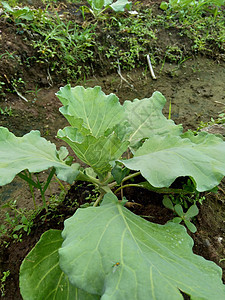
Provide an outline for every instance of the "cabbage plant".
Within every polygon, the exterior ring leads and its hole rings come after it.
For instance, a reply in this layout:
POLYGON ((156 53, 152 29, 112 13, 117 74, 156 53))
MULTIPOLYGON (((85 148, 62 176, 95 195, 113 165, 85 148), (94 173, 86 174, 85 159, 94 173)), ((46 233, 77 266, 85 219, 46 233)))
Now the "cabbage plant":
POLYGON ((160 225, 149 222, 131 212, 125 207, 126 201, 115 196, 116 191, 129 186, 129 180, 138 176, 143 178, 143 182, 131 185, 138 186, 160 192, 173 190, 169 187, 179 176, 189 176, 199 193, 211 189, 219 184, 225 173, 225 144, 222 138, 202 131, 196 135, 192 132, 183 133, 182 126, 168 119, 161 113, 167 99, 159 92, 155 92, 151 97, 140 100, 126 101, 122 106, 115 94, 105 95, 100 87, 88 88, 66 86, 56 93, 63 106, 59 109, 71 125, 58 131, 58 137, 66 142, 72 149, 78 158, 88 166, 84 169, 77 163, 67 165, 68 151, 64 148, 57 150, 55 145, 43 139, 38 131, 32 131, 22 137, 16 137, 5 128, 0 127, 0 185, 7 184, 18 174, 24 170, 31 172, 38 172, 53 166, 59 179, 72 183, 76 180, 83 180, 94 183, 101 193, 93 206, 86 208, 79 208, 72 217, 66 220, 64 230, 50 230, 44 233, 40 240, 24 260, 20 269, 20 288, 23 299, 61 299, 77 299, 81 300, 98 299, 106 300, 139 299, 183 299, 182 292, 194 299, 225 299, 225 288, 221 279, 222 271, 217 265, 192 253, 193 242, 182 225, 171 222, 164 225, 160 225), (130 154, 127 158, 124 154, 128 149, 130 154))
POLYGON ((131 9, 132 3, 131 1, 123 0, 116 0, 118 1, 110 0, 87 0, 89 4, 91 7, 90 12, 96 17, 97 17, 105 11, 106 9, 110 8, 116 12, 122 12, 126 9, 131 9))

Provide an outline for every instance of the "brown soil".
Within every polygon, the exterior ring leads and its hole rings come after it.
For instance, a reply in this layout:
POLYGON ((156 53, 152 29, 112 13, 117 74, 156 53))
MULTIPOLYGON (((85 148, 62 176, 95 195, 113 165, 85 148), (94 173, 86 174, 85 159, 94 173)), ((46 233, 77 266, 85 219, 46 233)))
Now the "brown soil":
MULTIPOLYGON (((224 112, 225 100, 224 88, 225 72, 225 62, 200 55, 196 56, 191 55, 191 58, 179 66, 166 62, 164 66, 160 65, 155 66, 154 69, 157 79, 153 80, 145 67, 126 72, 122 71, 123 75, 129 83, 123 81, 117 73, 112 74, 108 71, 101 70, 102 76, 98 76, 99 72, 95 73, 93 77, 78 84, 86 86, 100 85, 105 93, 116 93, 121 101, 149 97, 157 90, 163 93, 168 101, 164 111, 167 116, 169 109, 169 100, 172 104, 172 118, 177 124, 182 123, 185 129, 196 129, 200 121, 207 122, 212 118, 216 119, 219 113, 224 112)), ((8 93, 0 102, 0 108, 12 106, 13 116, 0 115, 0 126, 6 127, 16 135, 20 137, 31 130, 40 130, 42 136, 55 143, 59 147, 65 144, 56 138, 57 130, 66 126, 67 122, 58 110, 61 104, 55 95, 64 80, 51 73, 51 82, 46 67, 31 60, 28 67, 26 63, 28 57, 32 57, 37 55, 29 45, 29 39, 26 43, 16 31, 14 24, 0 22, 0 43, 4 50, 17 53, 23 63, 4 57, 1 63, 1 78, 10 89, 11 87, 9 83, 12 78, 17 77, 21 74, 25 80, 27 90, 34 89, 36 85, 41 89, 36 96, 23 93, 30 102, 26 102, 14 93, 8 93)), ((90 187, 84 185, 77 190, 73 186, 62 204, 55 210, 50 211, 46 218, 41 214, 36 217, 30 236, 24 235, 21 243, 16 243, 11 240, 6 240, 7 248, 3 243, 0 252, 0 279, 3 271, 11 270, 6 285, 6 296, 1 298, 9 300, 22 299, 19 292, 18 281, 19 267, 24 257, 36 243, 42 233, 50 228, 63 229, 63 220, 75 212, 74 198, 79 204, 83 204, 90 191, 90 187)), ((209 193, 205 195, 206 199, 201 206, 199 205, 200 212, 194 221, 198 229, 196 234, 189 233, 195 241, 193 252, 215 262, 225 271, 225 261, 221 261, 225 256, 225 184, 221 183, 218 194, 209 193)), ((150 221, 163 224, 173 217, 172 213, 162 206, 162 197, 156 194, 151 194, 143 190, 138 191, 139 198, 135 199, 138 192, 131 189, 124 192, 127 198, 141 204, 132 210, 139 215, 149 216, 150 221)), ((11 199, 16 199, 18 208, 32 209, 33 205, 28 187, 21 180, 16 178, 13 182, 0 188, 0 205, 11 199)), ((156 43, 162 54, 167 45, 184 44, 188 55, 190 50, 190 41, 182 39, 175 31, 168 33, 169 29, 165 30, 161 29, 159 33, 160 38, 156 43)), ((58 184, 54 181, 48 190, 47 197, 60 192, 58 184)), ((35 195, 37 203, 41 204, 41 198, 37 191, 35 195)), ((37 7, 41 5, 41 1, 33 1, 33 5, 37 7)), ((40 179, 45 180, 47 171, 42 173, 40 179)), ((0 220, 4 220, 4 210, 2 210, 0 220)), ((151 1, 146 1, 146 5, 152 5, 151 1)), ((225 281, 225 272, 223 277, 225 281)))

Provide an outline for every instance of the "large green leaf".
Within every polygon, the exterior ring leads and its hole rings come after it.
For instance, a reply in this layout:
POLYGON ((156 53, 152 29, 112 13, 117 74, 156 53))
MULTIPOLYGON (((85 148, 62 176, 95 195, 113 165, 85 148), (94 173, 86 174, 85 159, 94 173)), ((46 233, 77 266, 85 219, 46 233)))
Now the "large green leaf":
POLYGON ((26 257, 23 262, 20 269, 20 291, 24 300, 89 300, 98 300, 99 296, 89 294, 77 288, 70 283, 67 276, 62 271, 59 266, 59 259, 58 250, 62 243, 61 230, 49 230, 43 234, 40 240, 26 257))
POLYGON ((169 187, 176 178, 182 176, 189 176, 193 178, 196 183, 196 187, 198 191, 204 191, 209 190, 218 185, 225 174, 225 144, 223 140, 213 135, 203 132, 195 136, 191 133, 186 134, 182 137, 178 136, 177 137, 169 135, 165 136, 155 135, 146 140, 142 147, 137 150, 133 158, 121 161, 126 167, 132 170, 140 170, 142 175, 155 187, 169 187))
POLYGON ((119 12, 125 11, 124 10, 125 8, 130 9, 131 9, 132 4, 133 3, 126 0, 119 0, 113 3, 113 0, 88 0, 88 2, 92 8, 95 14, 102 13, 100 12, 104 9, 103 8, 111 7, 114 11, 119 12))
POLYGON ((68 182, 72 183, 79 173, 79 164, 75 164, 69 167, 62 159, 69 153, 62 148, 60 152, 56 150, 56 146, 40 136, 40 131, 32 131, 22 137, 17 137, 6 128, 0 126, 0 185, 4 185, 11 182, 15 176, 23 170, 27 169, 31 172, 39 172, 47 169, 51 167, 56 167, 56 172, 59 178, 68 182))
POLYGON ((101 300, 122 300, 133 299, 142 300, 151 299, 170 300, 183 299, 180 290, 187 294, 191 295, 191 299, 214 299, 221 300, 225 299, 225 289, 221 279, 221 269, 213 263, 193 254, 192 250, 193 240, 188 236, 184 227, 180 225, 172 223, 161 225, 151 223, 135 215, 121 205, 112 193, 105 195, 101 207, 94 208, 78 209, 74 216, 65 221, 65 228, 62 234, 64 241, 59 251, 61 268, 68 276, 71 283, 90 293, 101 295, 101 300))
POLYGON ((141 99, 143 100, 134 99, 133 102, 129 101, 125 101, 123 106, 124 106, 126 113, 126 118, 130 124, 132 128, 132 133, 129 139, 131 143, 131 149, 142 139, 147 138, 154 134, 159 135, 165 135, 169 134, 180 135, 182 132, 182 125, 177 125, 171 120, 166 119, 166 117, 162 114, 162 110, 166 102, 165 97, 159 92, 154 92, 150 98, 141 99))
POLYGON ((78 128, 80 132, 85 134, 88 133, 97 138, 105 134, 105 133, 109 128, 113 128, 115 125, 119 124, 124 120, 125 116, 124 108, 119 102, 118 97, 114 94, 106 95, 101 89, 101 87, 97 86, 93 88, 85 88, 81 86, 77 86, 72 89, 70 85, 66 85, 65 87, 61 88, 59 92, 56 94, 64 106, 60 109, 61 113, 65 116, 73 127, 78 128))
POLYGON ((104 7, 113 2, 113 0, 87 0, 88 2, 91 6, 94 11, 101 11, 103 8, 104 7))
POLYGON ((129 142, 123 142, 119 139, 115 133, 113 133, 108 136, 101 136, 97 138, 93 136, 89 135, 83 136, 78 132, 76 128, 68 127, 58 131, 58 137, 65 141, 73 150, 80 159, 87 164, 92 167, 95 172, 99 174, 104 174, 110 171, 111 169, 110 161, 118 159, 127 149, 129 142))
POLYGON ((66 86, 61 88, 57 95, 64 105, 60 110, 68 120, 72 126, 59 131, 57 136, 69 144, 77 156, 84 162, 92 167, 96 173, 101 174, 107 173, 111 168, 109 162, 119 158, 127 149, 129 143, 128 140, 128 136, 131 130, 127 121, 126 121, 124 108, 120 104, 118 99, 114 94, 106 95, 102 92, 100 87, 90 88, 85 89, 80 86, 73 88, 69 85, 66 86))
POLYGON ((117 12, 121 12, 125 10, 126 9, 130 10, 132 6, 132 1, 122 0, 117 0, 117 1, 110 5, 110 6, 113 10, 117 12))

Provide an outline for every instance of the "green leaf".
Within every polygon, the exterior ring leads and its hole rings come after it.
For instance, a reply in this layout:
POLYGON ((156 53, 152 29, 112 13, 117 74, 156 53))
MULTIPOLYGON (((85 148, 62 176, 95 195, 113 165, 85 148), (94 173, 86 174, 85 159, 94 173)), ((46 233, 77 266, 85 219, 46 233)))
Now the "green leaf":
POLYGON ((192 205, 185 214, 185 218, 191 218, 197 215, 198 215, 199 211, 198 207, 196 205, 192 205))
POLYGON ((132 6, 132 2, 131 1, 123 0, 119 0, 113 3, 114 4, 109 5, 114 11, 118 12, 122 12, 126 9, 130 10, 132 6))
POLYGON ((61 231, 51 229, 42 235, 39 241, 26 257, 23 262, 20 269, 20 288, 21 294, 24 300, 53 300, 51 299, 60 300, 74 299, 81 300, 97 300, 100 298, 95 295, 91 295, 77 288, 70 283, 67 276, 62 271, 59 266, 59 259, 58 250, 62 243, 61 231))
POLYGON ((73 127, 67 127, 60 131, 59 129, 58 136, 69 144, 77 156, 84 162, 93 168, 94 171, 98 174, 105 174, 111 170, 110 162, 120 158, 122 154, 126 151, 129 143, 128 138, 131 129, 125 117, 125 111, 123 107, 119 102, 118 98, 115 94, 106 95, 102 92, 100 87, 90 88, 85 89, 80 86, 73 88, 69 84, 64 87, 56 94, 64 106, 60 110, 73 127))
POLYGON ((4 11, 5 9, 7 13, 8 12, 13 13, 14 11, 10 5, 6 2, 5 1, 1 1, 2 7, 3 5, 4 11))
POLYGON ((110 4, 114 1, 112 0, 111 1, 105 0, 87 0, 90 5, 94 11, 100 11, 104 8, 103 7, 109 3, 110 4))
POLYGON ((118 159, 126 150, 128 146, 129 142, 122 142, 114 132, 109 137, 101 136, 97 138, 93 136, 89 135, 83 136, 78 132, 76 128, 68 127, 58 131, 58 137, 65 141, 72 149, 79 158, 88 165, 92 167, 94 171, 98 174, 105 174, 111 170, 111 166, 109 162, 118 159))
POLYGON ((22 19, 20 20, 24 19, 30 21, 34 20, 33 19, 33 12, 29 9, 31 8, 25 7, 24 8, 12 11, 14 12, 12 13, 15 19, 22 19))
POLYGON ((178 217, 176 217, 172 219, 173 224, 174 223, 177 223, 178 224, 182 222, 182 218, 178 217))
POLYGON ((133 158, 126 160, 120 160, 128 169, 140 171, 144 178, 152 185, 156 187, 169 187, 177 177, 186 176, 190 176, 195 181, 197 190, 201 192, 212 189, 214 187, 219 184, 225 174, 225 144, 222 139, 213 135, 202 132, 195 136, 190 133, 186 134, 181 137, 168 135, 165 136, 155 135, 146 140, 142 147, 137 150, 133 158))
POLYGON ((167 2, 163 1, 162 1, 160 5, 160 9, 165 10, 167 10, 169 6, 167 2))
POLYGON ((84 174, 92 178, 97 178, 97 175, 92 168, 85 168, 84 170, 84 174))
POLYGON ((61 160, 65 159, 68 155, 69 153, 67 149, 67 148, 62 146, 58 152, 58 156, 60 160, 61 160))
POLYGON ((67 166, 65 162, 59 159, 60 155, 64 157, 66 153, 64 148, 58 151, 57 153, 56 146, 40 136, 40 131, 32 131, 22 137, 16 137, 13 133, 9 132, 7 128, 0 127, 0 185, 4 185, 11 182, 17 174, 26 169, 27 169, 31 172, 40 172, 47 169, 51 167, 55 167, 57 175, 61 180, 64 180, 72 184, 75 179, 79 173, 79 164, 75 164, 71 166, 67 166))
POLYGON ((102 300, 111 299, 117 300, 134 299, 142 300, 163 299, 183 299, 180 290, 189 295, 194 299, 212 299, 223 300, 225 296, 225 289, 221 279, 222 271, 217 265, 192 253, 193 240, 188 236, 184 227, 177 224, 171 223, 164 225, 153 224, 137 216, 122 206, 114 195, 110 193, 105 196, 100 207, 91 207, 84 209, 78 209, 75 215, 65 221, 65 228, 62 233, 64 240, 62 247, 59 251, 61 268, 68 276, 71 283, 90 293, 100 295, 102 300))
POLYGON ((174 207, 172 202, 168 196, 164 196, 163 199, 163 205, 167 208, 174 211, 174 207))
POLYGON ((89 133, 91 135, 97 138, 105 135, 105 133, 109 128, 113 128, 124 120, 125 116, 124 108, 119 102, 118 97, 114 94, 106 95, 102 90, 101 92, 101 87, 97 86, 93 88, 85 88, 81 86, 77 86, 72 89, 70 85, 66 85, 56 94, 57 96, 64 106, 60 109, 61 113, 65 116, 70 123, 72 127, 79 129, 79 132, 85 134, 89 133))
POLYGON ((117 183, 117 184, 121 184, 122 180, 129 174, 129 170, 127 168, 123 168, 120 166, 116 164, 112 170, 111 172, 113 176, 117 183))
POLYGON ((123 106, 124 106, 126 113, 126 117, 132 128, 132 133, 129 139, 131 143, 130 147, 133 149, 137 149, 136 145, 139 141, 143 139, 148 138, 155 134, 156 135, 164 136, 169 134, 180 135, 182 132, 182 125, 177 125, 171 120, 167 120, 165 116, 161 113, 166 101, 165 97, 159 92, 154 92, 150 98, 146 98, 141 100, 135 99, 131 102, 132 101, 125 101, 123 106))
POLYGON ((180 204, 176 204, 174 207, 175 212, 179 215, 177 216, 183 217, 184 215, 183 209, 181 205, 180 204))
POLYGON ((121 12, 125 10, 126 9, 131 9, 132 4, 133 3, 126 0, 119 0, 113 3, 113 0, 88 0, 88 2, 93 10, 93 11, 96 15, 101 13, 101 12, 104 8, 111 7, 114 11, 119 12, 121 12))
POLYGON ((192 223, 190 222, 192 221, 188 220, 184 219, 184 222, 188 229, 193 233, 195 233, 197 230, 196 226, 192 223))

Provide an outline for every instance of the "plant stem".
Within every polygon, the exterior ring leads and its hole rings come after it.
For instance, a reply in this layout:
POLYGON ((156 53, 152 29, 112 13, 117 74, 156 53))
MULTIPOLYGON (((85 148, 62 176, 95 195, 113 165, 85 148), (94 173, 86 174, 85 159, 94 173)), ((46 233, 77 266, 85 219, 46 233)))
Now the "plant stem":
MULTIPOLYGON (((28 170, 28 176, 30 180, 30 182, 28 182, 30 190, 32 197, 33 202, 35 210, 37 209, 37 207, 34 194, 34 185, 32 183, 32 176, 30 172, 28 170)), ((23 172, 26 174, 26 171, 23 172)))
POLYGON ((34 195, 34 187, 38 188, 37 184, 33 181, 31 177, 31 174, 28 170, 28 175, 25 169, 24 171, 24 174, 20 173, 18 175, 19 177, 27 182, 29 186, 32 197, 32 199, 34 204, 34 208, 37 209, 37 207, 34 195))
POLYGON ((142 188, 144 187, 138 184, 127 184, 122 186, 120 186, 115 192, 114 190, 114 194, 115 194, 121 190, 127 187, 142 187, 142 188))
POLYGON ((65 187, 63 185, 56 175, 54 173, 54 179, 56 180, 60 187, 62 191, 66 191, 65 187))
POLYGON ((137 187, 146 189, 157 193, 164 194, 192 194, 193 192, 184 191, 183 189, 164 188, 158 188, 152 187, 152 190, 151 188, 147 188, 144 186, 140 184, 128 184, 121 186, 113 193, 115 194, 124 188, 129 187, 137 187))
POLYGON ((122 181, 123 182, 135 177, 141 175, 141 174, 140 170, 139 172, 134 173, 125 177, 122 181))
MULTIPOLYGON (((137 172, 135 173, 134 173, 125 177, 122 181, 122 183, 128 180, 137 176, 141 175, 141 172, 137 172)), ((110 184, 108 184, 109 188, 112 188, 116 186, 117 184, 117 182, 113 182, 110 184)))
POLYGON ((47 213, 48 210, 45 197, 44 193, 44 189, 43 191, 42 186, 39 180, 38 175, 36 175, 37 180, 38 188, 40 191, 43 203, 43 207, 44 207, 47 213))
MULTIPOLYGON (((18 176, 22 179, 29 183, 30 184, 34 187, 38 188, 38 186, 36 182, 32 180, 31 176, 28 176, 25 170, 24 171, 24 175, 23 173, 19 173, 18 176)), ((29 171, 28 172, 30 175, 29 171)))
POLYGON ((12 206, 13 205, 8 204, 8 206, 12 209, 10 210, 14 210, 20 215, 24 214, 17 209, 12 206))
POLYGON ((37 207, 34 194, 34 188, 30 183, 29 185, 30 191, 31 193, 34 206, 34 207, 36 211, 37 207))
POLYGON ((99 186, 100 184, 100 180, 93 177, 89 175, 85 174, 82 172, 80 172, 76 179, 77 180, 86 181, 90 182, 99 186))
POLYGON ((105 176, 103 183, 102 181, 102 185, 106 185, 110 182, 113 181, 114 178, 113 177, 110 171, 106 177, 105 176))
POLYGON ((47 189, 52 179, 53 175, 54 175, 56 170, 54 169, 56 168, 52 168, 52 169, 48 177, 43 189, 43 192, 44 194, 47 189))
POLYGON ((104 195, 104 193, 100 193, 99 197, 97 199, 93 205, 93 207, 96 207, 102 199, 104 195))

